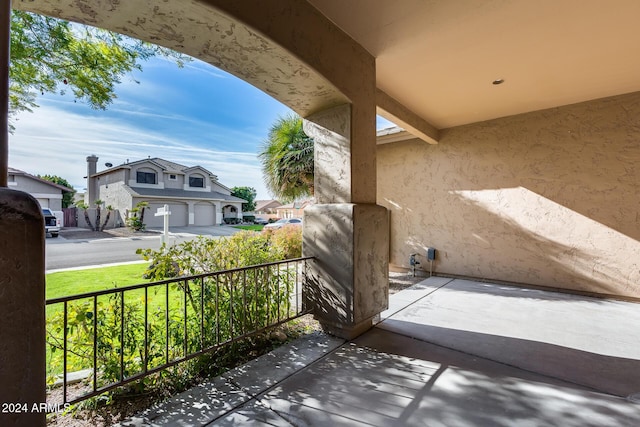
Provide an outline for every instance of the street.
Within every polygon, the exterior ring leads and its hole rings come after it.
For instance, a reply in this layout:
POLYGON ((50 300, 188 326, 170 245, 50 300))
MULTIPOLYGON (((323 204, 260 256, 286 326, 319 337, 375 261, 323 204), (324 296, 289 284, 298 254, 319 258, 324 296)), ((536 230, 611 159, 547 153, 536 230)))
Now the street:
MULTIPOLYGON (((139 248, 151 248, 156 250, 160 248, 160 234, 140 237, 96 239, 86 239, 66 240, 62 233, 60 238, 46 238, 45 261, 46 272, 53 270, 77 267, 135 261, 141 261, 142 257, 134 252, 139 248)), ((193 239, 200 235, 205 235, 209 237, 221 237, 231 235, 241 230, 229 227, 175 227, 170 234, 167 244, 176 244, 193 239)))

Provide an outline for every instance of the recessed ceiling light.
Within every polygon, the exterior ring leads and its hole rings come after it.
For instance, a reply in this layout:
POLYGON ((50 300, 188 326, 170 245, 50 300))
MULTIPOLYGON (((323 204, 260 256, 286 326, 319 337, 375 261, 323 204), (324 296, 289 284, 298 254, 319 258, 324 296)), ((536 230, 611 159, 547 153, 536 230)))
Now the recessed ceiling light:
POLYGON ((500 78, 495 80, 491 83, 494 85, 499 85, 503 83, 504 83, 504 79, 500 78))

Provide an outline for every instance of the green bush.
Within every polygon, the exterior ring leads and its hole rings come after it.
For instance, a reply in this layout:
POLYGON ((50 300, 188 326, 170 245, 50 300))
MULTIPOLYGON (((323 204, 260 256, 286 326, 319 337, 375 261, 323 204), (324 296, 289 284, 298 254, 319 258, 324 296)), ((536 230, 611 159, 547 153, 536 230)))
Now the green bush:
POLYGON ((273 248, 281 257, 283 259, 288 259, 297 258, 302 256, 302 227, 293 225, 289 225, 280 228, 272 232, 268 233, 270 237, 270 241, 273 248))
MULTIPOLYGON (((95 329, 97 338, 95 344, 98 373, 98 387, 110 384, 152 368, 201 350, 218 346, 238 336, 254 332, 289 316, 296 272, 294 266, 277 265, 255 269, 228 271, 246 266, 269 263, 300 254, 301 233, 283 229, 274 233, 240 232, 226 239, 213 239, 202 237, 170 247, 165 245, 159 250, 137 250, 151 263, 144 277, 156 280, 220 271, 225 272, 213 276, 180 280, 169 284, 153 285, 148 288, 100 296, 95 302, 92 298, 69 302, 67 309, 67 368, 69 372, 93 367, 95 329), (148 303, 145 313, 145 297, 148 303), (121 373, 121 359, 124 365, 121 373)), ((48 373, 50 381, 61 372, 63 360, 60 350, 64 349, 64 310, 49 306, 47 325, 47 340, 49 347, 48 373)), ((198 365, 198 361, 182 363, 178 369, 189 376, 198 365)), ((137 384, 142 387, 154 382, 153 376, 137 384)))

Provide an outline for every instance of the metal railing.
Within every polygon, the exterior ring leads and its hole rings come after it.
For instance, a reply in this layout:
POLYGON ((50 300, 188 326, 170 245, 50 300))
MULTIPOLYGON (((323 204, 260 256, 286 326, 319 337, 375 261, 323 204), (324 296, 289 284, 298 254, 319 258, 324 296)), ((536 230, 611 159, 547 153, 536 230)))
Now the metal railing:
POLYGON ((302 305, 302 285, 309 257, 252 266, 159 281, 46 300, 47 312, 48 375, 51 382, 56 377, 61 384, 61 403, 75 403, 138 380, 219 348, 224 345, 263 331, 308 313, 302 305), (70 393, 70 372, 86 372, 84 386, 74 386, 70 393))

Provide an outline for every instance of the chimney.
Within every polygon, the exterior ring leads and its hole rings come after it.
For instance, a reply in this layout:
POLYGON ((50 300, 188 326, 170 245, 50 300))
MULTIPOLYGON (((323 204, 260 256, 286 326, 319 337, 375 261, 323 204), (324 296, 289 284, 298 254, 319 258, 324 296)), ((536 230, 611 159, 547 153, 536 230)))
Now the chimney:
POLYGON ((91 177, 97 172, 97 165, 98 157, 94 155, 91 155, 86 158, 87 164, 87 197, 86 201, 87 205, 91 206, 98 197, 97 179, 91 177))

